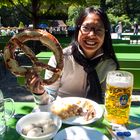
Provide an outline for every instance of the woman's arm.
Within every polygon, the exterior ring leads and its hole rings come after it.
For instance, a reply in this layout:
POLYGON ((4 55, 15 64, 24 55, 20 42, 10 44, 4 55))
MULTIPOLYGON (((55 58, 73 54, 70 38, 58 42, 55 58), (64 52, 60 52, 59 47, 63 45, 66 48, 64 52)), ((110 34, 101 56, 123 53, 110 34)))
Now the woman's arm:
MULTIPOLYGON (((35 102, 38 104, 47 104, 51 102, 55 99, 57 95, 56 93, 59 87, 59 86, 56 87, 56 84, 60 82, 60 77, 55 83, 55 84, 48 85, 43 85, 43 81, 39 74, 37 74, 33 69, 29 71, 28 71, 25 77, 26 77, 26 85, 29 90, 30 90, 34 97, 35 102), (49 86, 53 86, 53 89, 49 87, 49 86), (52 96, 52 92, 53 90, 53 94, 52 96)), ((50 59, 48 64, 54 67, 56 67, 56 63, 54 55, 53 57, 50 58, 52 59, 50 59)), ((50 79, 48 78, 52 77, 53 72, 46 70, 45 73, 45 79, 50 79)), ((60 84, 57 84, 58 85, 60 84)))
POLYGON ((32 71, 28 71, 25 77, 26 77, 26 84, 27 88, 33 95, 35 103, 40 104, 48 104, 50 102, 50 98, 47 92, 48 91, 45 91, 43 83, 42 85, 42 80, 39 76, 39 75, 34 72, 34 70, 30 70, 32 71))

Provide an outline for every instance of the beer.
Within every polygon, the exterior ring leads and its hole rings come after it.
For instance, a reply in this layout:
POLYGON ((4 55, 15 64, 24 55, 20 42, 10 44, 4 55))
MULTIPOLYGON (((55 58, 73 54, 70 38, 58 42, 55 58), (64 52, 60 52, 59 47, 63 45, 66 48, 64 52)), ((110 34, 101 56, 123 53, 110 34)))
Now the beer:
POLYGON ((105 117, 109 122, 119 124, 125 124, 128 122, 129 118, 129 114, 131 103, 131 98, 133 86, 133 76, 131 73, 123 71, 112 71, 108 73, 107 78, 106 85, 105 102, 105 117))

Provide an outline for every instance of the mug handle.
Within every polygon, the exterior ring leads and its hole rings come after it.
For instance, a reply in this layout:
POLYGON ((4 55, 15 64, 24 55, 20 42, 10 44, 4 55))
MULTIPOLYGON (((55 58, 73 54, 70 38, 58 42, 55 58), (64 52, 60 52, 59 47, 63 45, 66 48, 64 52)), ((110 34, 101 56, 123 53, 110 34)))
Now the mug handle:
POLYGON ((14 100, 11 98, 7 98, 3 99, 4 101, 4 103, 9 102, 10 102, 13 104, 9 107, 12 109, 8 109, 4 108, 5 118, 7 120, 8 120, 14 115, 15 111, 14 100))

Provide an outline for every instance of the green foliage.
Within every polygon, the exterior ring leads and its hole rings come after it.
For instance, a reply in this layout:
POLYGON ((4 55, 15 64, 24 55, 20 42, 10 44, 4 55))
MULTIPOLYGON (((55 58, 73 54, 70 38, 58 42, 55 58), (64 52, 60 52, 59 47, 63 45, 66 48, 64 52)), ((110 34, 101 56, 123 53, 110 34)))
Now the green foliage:
POLYGON ((87 6, 96 5, 100 5, 100 1, 98 0, 86 0, 87 6))
MULTIPOLYGON (((68 10, 68 18, 67 22, 66 22, 68 26, 75 26, 75 21, 76 19, 79 15, 80 11, 86 7, 88 6, 83 5, 85 6, 79 5, 71 5, 68 10)), ((96 7, 100 7, 98 6, 93 6, 96 7)), ((92 6, 91 4, 90 6, 92 6)))
POLYGON ((127 16, 131 19, 129 20, 133 21, 135 20, 140 21, 140 13, 139 15, 140 11, 140 0, 106 0, 106 5, 108 9, 107 11, 109 11, 107 12, 116 16, 128 15, 127 16), (135 18, 137 19, 134 19, 135 18))
MULTIPOLYGON (((15 5, 19 5, 19 0, 11 0, 11 3, 10 0, 1 0, 0 3, 0 8, 3 6, 10 7, 14 7, 15 5)), ((26 5, 27 6, 29 4, 31 0, 20 0, 21 3, 25 6, 26 5)))
POLYGON ((78 16, 80 11, 83 7, 81 6, 75 6, 73 5, 69 7, 68 12, 68 18, 67 25, 70 26, 75 26, 75 21, 78 16))
POLYGON ((24 26, 23 22, 20 22, 18 27, 20 28, 24 28, 24 26))
POLYGON ((123 30, 125 31, 127 29, 131 29, 132 24, 129 17, 127 15, 117 16, 116 16, 112 14, 108 14, 109 19, 112 26, 113 27, 115 27, 119 21, 121 21, 123 25, 123 30))
POLYGON ((137 21, 139 25, 140 23, 140 0, 0 0, 0 15, 5 26, 18 26, 19 22, 21 21, 25 24, 34 24, 35 26, 40 22, 42 17, 46 20, 49 17, 54 17, 58 19, 64 14, 64 15, 68 15, 67 25, 72 26, 76 25, 75 24, 75 20, 79 14, 80 10, 85 7, 94 5, 95 6, 102 6, 107 12, 112 25, 112 27, 116 25, 118 21, 122 21, 124 28, 131 28, 132 25, 134 21, 137 21), (36 6, 33 9, 32 5, 36 6))

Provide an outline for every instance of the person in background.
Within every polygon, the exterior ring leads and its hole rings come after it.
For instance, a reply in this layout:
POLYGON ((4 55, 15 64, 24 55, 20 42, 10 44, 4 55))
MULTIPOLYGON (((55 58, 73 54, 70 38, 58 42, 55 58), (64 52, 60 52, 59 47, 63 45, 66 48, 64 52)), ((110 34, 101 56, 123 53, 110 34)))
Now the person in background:
POLYGON ((135 36, 136 35, 138 34, 138 23, 135 21, 133 26, 134 30, 133 32, 135 36))
POLYGON ((2 29, 1 32, 1 36, 6 36, 7 35, 6 30, 2 29))
MULTIPOLYGON (((76 27, 75 30, 74 39, 70 45, 63 50, 64 60, 64 65, 62 73, 59 79, 54 83, 52 85, 42 86, 41 80, 35 75, 30 75, 33 73, 27 73, 26 77, 27 85, 30 89, 33 94, 36 103, 41 104, 48 104, 50 97, 58 98, 59 97, 84 97, 95 101, 98 103, 104 103, 104 95, 106 86, 106 78, 108 71, 119 69, 119 65, 114 52, 112 45, 111 37, 110 32, 110 24, 107 16, 105 12, 101 9, 96 9, 93 7, 88 7, 83 10, 80 14, 75 23, 76 27)), ((54 67, 56 66, 55 56, 52 56, 50 59, 48 64, 54 67)), ((53 73, 47 70, 46 69, 45 78, 46 79, 50 78, 53 73)))
POLYGON ((115 32, 117 33, 117 38, 120 39, 121 39, 121 35, 123 31, 123 29, 122 22, 118 22, 118 24, 115 28, 115 32))

